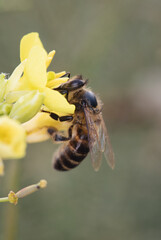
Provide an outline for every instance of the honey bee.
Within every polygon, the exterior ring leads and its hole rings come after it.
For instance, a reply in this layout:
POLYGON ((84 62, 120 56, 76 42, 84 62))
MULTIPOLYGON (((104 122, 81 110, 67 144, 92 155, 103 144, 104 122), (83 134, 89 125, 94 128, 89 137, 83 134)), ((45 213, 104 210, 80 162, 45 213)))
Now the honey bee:
POLYGON ((54 89, 65 95, 69 103, 75 105, 75 111, 74 116, 64 116, 60 117, 54 113, 50 113, 50 117, 56 120, 62 121, 66 121, 71 122, 68 132, 68 136, 56 131, 52 128, 48 128, 48 132, 53 140, 57 142, 64 142, 62 145, 54 155, 53 158, 53 166, 56 170, 63 171, 67 171, 76 167, 84 160, 89 152, 91 158, 93 167, 96 171, 100 168, 102 156, 103 152, 110 167, 114 169, 114 156, 113 152, 107 131, 102 115, 102 103, 100 100, 90 89, 86 88, 87 80, 83 80, 82 75, 77 75, 70 79, 65 83, 54 89))

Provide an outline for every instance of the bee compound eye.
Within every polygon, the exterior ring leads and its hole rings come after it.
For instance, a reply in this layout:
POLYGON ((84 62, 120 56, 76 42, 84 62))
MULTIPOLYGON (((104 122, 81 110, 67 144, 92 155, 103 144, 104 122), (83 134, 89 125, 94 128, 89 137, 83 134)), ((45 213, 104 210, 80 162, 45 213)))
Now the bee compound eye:
POLYGON ((96 108, 98 104, 97 101, 95 94, 91 91, 86 91, 84 95, 84 99, 88 105, 89 107, 96 108))

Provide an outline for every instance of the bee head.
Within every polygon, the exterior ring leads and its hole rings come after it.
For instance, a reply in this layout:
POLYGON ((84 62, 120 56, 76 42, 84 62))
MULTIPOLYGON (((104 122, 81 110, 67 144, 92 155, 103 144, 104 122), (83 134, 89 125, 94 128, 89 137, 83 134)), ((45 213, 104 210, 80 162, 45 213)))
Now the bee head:
POLYGON ((92 108, 90 109, 96 108, 98 104, 97 99, 95 95, 92 91, 85 91, 83 97, 82 102, 82 106, 92 108))

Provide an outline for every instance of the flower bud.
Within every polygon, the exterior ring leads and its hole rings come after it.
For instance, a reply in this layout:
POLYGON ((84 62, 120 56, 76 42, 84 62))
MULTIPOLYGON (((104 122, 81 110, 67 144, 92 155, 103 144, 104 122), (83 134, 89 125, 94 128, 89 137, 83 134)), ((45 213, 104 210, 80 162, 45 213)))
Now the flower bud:
POLYGON ((8 115, 10 113, 12 106, 12 104, 9 104, 5 102, 1 103, 0 104, 0 115, 8 115))
POLYGON ((0 75, 0 102, 2 102, 4 98, 4 95, 7 81, 5 79, 5 75, 6 74, 2 73, 0 75))
POLYGON ((31 91, 29 90, 24 90, 22 91, 12 91, 7 94, 5 98, 5 101, 8 103, 15 103, 20 97, 25 95, 31 91))
POLYGON ((17 120, 22 123, 23 123, 31 119, 39 111, 41 106, 43 102, 44 96, 44 94, 39 92, 38 90, 33 90, 23 96, 22 95, 14 105, 11 111, 9 116, 13 119, 17 120))

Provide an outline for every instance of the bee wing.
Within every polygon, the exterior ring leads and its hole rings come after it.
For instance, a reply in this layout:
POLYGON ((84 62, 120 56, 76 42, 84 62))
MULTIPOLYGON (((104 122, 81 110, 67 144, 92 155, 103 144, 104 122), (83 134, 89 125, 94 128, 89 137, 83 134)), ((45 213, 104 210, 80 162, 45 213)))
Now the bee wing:
POLYGON ((88 140, 92 165, 95 171, 98 171, 100 167, 102 158, 102 151, 100 139, 101 139, 99 135, 100 135, 99 131, 98 130, 97 124, 96 124, 91 116, 90 112, 86 109, 84 109, 84 111, 86 122, 88 133, 88 140))
POLYGON ((101 148, 103 153, 104 151, 104 155, 105 157, 107 162, 112 169, 114 168, 115 164, 114 154, 112 148, 109 137, 106 126, 105 127, 105 123, 103 119, 102 114, 100 114, 100 125, 99 130, 101 142, 101 148))

